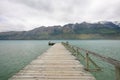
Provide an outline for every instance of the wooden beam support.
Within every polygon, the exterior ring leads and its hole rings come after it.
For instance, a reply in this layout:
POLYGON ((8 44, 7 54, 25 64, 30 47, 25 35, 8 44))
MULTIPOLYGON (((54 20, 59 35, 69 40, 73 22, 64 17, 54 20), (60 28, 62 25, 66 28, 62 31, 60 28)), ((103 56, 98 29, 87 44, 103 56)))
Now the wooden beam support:
POLYGON ((90 54, 86 53, 86 69, 89 70, 89 55, 90 54))
POLYGON ((115 65, 116 76, 116 80, 120 80, 120 67, 116 67, 115 65))

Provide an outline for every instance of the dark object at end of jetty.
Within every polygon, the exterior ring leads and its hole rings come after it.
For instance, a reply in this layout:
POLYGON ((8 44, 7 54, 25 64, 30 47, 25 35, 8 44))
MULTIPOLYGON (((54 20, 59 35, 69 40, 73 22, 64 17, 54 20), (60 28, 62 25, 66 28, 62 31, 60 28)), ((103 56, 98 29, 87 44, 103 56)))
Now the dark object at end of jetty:
POLYGON ((49 46, 52 46, 56 43, 49 42, 48 43, 49 46))

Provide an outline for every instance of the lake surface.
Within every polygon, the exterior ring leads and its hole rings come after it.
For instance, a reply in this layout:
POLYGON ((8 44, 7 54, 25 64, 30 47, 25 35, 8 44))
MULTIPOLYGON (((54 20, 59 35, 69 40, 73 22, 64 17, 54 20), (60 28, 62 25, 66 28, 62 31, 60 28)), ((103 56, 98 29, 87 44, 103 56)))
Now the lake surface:
MULTIPOLYGON (((34 59, 35 59, 49 48, 48 44, 48 40, 13 40, 7 41, 1 40, 0 43, 0 80, 8 80, 9 76, 10 77, 24 67, 28 64, 34 59)), ((120 53, 119 55, 120 49, 120 41, 118 40, 53 40, 53 42, 69 41, 70 44, 83 48, 93 51, 105 56, 111 57, 115 59, 120 60, 120 53)), ((115 73, 114 66, 111 65, 100 60, 96 58, 93 58, 96 63, 102 68, 102 71, 96 72, 92 72, 93 74, 97 79, 98 80, 114 80, 115 78, 115 73)))
POLYGON ((39 41, 16 41, 12 40, 14 41, 0 41, 0 80, 9 80, 7 79, 13 75, 13 74, 17 72, 21 69, 26 65, 30 63, 33 59, 38 58, 36 57, 40 55, 44 52, 49 48, 47 44, 48 44, 48 41, 41 41, 43 40, 39 41))

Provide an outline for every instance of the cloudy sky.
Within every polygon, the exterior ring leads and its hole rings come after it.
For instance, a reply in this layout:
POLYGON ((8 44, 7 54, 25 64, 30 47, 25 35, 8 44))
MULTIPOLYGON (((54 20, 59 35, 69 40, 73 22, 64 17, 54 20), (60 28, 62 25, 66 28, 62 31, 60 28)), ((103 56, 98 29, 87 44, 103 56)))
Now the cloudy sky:
POLYGON ((28 30, 32 29, 36 27, 43 26, 61 25, 69 23, 84 22, 82 21, 92 22, 109 20, 110 21, 120 21, 120 0, 0 0, 0 32, 5 31, 12 31, 14 30, 19 31, 24 30, 28 30))

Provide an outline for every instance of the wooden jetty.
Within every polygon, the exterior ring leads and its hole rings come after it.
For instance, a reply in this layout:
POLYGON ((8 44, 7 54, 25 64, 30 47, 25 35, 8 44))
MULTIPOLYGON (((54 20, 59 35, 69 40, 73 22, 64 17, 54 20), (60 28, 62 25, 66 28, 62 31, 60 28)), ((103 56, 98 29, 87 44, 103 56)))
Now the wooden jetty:
POLYGON ((36 59, 34 60, 28 65, 17 73, 10 78, 9 80, 96 80, 89 72, 84 70, 84 66, 78 61, 76 59, 72 54, 71 56, 71 52, 69 52, 61 43, 57 43, 54 45, 48 50, 36 59))

